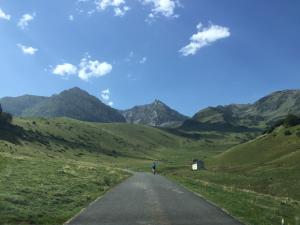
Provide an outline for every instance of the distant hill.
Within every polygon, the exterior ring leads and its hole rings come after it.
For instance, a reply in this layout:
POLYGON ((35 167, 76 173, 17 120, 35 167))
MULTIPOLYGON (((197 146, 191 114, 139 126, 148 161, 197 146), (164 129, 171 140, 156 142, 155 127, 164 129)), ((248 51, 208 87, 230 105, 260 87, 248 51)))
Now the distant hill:
POLYGON ((15 116, 22 116, 24 110, 25 110, 32 107, 37 104, 42 102, 43 101, 48 99, 49 97, 36 96, 32 95, 22 95, 24 96, 14 97, 5 97, 0 99, 0 104, 2 104, 4 111, 8 112, 15 116))
POLYGON ((15 115, 27 117, 68 117, 80 120, 94 122, 125 122, 125 119, 117 110, 110 107, 100 101, 100 100, 84 91, 76 87, 71 89, 63 91, 60 94, 49 97, 29 96, 29 95, 13 98, 6 98, 0 99, 0 103, 2 104, 4 110, 11 113, 15 115))
POLYGON ((187 119, 188 117, 183 115, 176 111, 172 109, 162 102, 156 99, 153 103, 145 105, 137 106, 127 110, 121 111, 122 115, 125 117, 127 122, 130 123, 137 124, 141 124, 153 126, 173 126, 180 125, 183 121, 187 119))
POLYGON ((283 118, 289 114, 300 115, 300 90, 286 90, 282 91, 275 92, 259 100, 253 104, 234 104, 223 106, 209 107, 200 111, 193 116, 191 120, 186 121, 183 126, 183 127, 187 128, 192 127, 210 127, 229 127, 240 128, 244 127, 257 128, 264 128, 267 126, 272 124, 278 120, 283 118))

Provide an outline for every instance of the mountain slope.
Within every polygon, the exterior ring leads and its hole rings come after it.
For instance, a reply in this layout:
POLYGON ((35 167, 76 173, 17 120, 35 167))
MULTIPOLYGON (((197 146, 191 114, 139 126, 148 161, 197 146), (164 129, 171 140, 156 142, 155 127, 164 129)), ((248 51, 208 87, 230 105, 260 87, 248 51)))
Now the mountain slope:
MULTIPOLYGON (((198 123, 201 124, 223 124, 231 125, 236 127, 240 126, 249 127, 258 127, 263 128, 272 123, 290 114, 300 115, 300 90, 285 90, 276 92, 262 98, 253 104, 233 104, 224 106, 210 107, 202 110, 195 114, 192 118, 192 122, 194 122, 194 125, 198 123)), ((191 120, 187 122, 191 124, 191 120)))
POLYGON ((218 171, 226 172, 259 178, 259 180, 252 184, 257 191, 269 193, 276 195, 290 197, 300 200, 300 193, 297 191, 300 185, 300 163, 300 125, 291 127, 287 127, 281 126, 277 128, 272 132, 261 136, 251 141, 236 146, 214 157, 209 163, 211 169, 218 171))
POLYGON ((277 119, 285 117, 287 114, 291 114, 300 115, 300 90, 283 90, 285 91, 281 91, 275 92, 261 99, 256 102, 255 103, 249 112, 250 114, 255 115, 259 114, 260 115, 264 118, 268 119, 269 121, 272 120, 277 120, 277 119))
POLYGON ((44 101, 37 104, 30 108, 27 108, 22 114, 23 116, 40 117, 68 117, 80 120, 94 122, 125 122, 125 120, 121 114, 116 110, 104 104, 100 100, 84 91, 78 88, 74 88, 64 91, 57 95, 54 95, 44 101))
POLYGON ((187 117, 183 115, 172 109, 162 102, 156 99, 153 103, 145 105, 140 106, 136 106, 130 109, 122 111, 122 113, 128 123, 139 124, 149 125, 154 126, 163 126, 174 125, 179 124, 184 121, 187 117))
POLYGON ((43 101, 48 99, 48 97, 37 96, 31 95, 22 95, 24 96, 14 97, 5 97, 0 99, 0 103, 3 107, 4 111, 8 112, 15 116, 22 116, 24 110, 25 110, 32 107, 37 104, 41 103, 43 101))
POLYGON ((131 169, 136 167, 143 166, 149 170, 153 159, 157 159, 162 149, 172 151, 174 156, 177 151, 185 152, 178 146, 185 140, 155 128, 141 125, 135 125, 123 123, 92 123, 66 118, 19 118, 15 117, 13 126, 9 128, 0 127, 0 219, 0 224, 18 225, 23 224, 62 224, 85 207, 92 201, 130 175, 119 168, 131 169))

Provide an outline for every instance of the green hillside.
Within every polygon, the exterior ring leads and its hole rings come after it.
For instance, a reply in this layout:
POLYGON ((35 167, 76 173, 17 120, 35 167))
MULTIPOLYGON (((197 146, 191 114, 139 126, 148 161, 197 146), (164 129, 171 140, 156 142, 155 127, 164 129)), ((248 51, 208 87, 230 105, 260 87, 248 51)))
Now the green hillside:
POLYGON ((25 224, 61 224, 70 218, 92 201, 116 184, 128 177, 128 173, 119 168, 141 168, 149 167, 153 159, 158 156, 164 150, 169 153, 177 146, 181 146, 183 139, 155 128, 138 125, 120 124, 104 124, 84 122, 66 118, 52 119, 33 119, 15 118, 12 126, 8 124, 0 127, 0 205, 1 219, 0 224, 10 225, 25 224))
POLYGON ((273 131, 272 133, 263 135, 254 140, 237 146, 213 158, 210 162, 211 169, 220 171, 224 171, 232 173, 243 174, 254 177, 259 177, 259 178, 263 184, 254 183, 250 184, 255 190, 279 196, 290 197, 300 200, 300 192, 296 190, 300 187, 300 163, 300 125, 292 127, 286 128, 282 126, 273 131))
POLYGON ((166 175, 207 198, 226 210, 246 224, 257 225, 266 224, 280 224, 283 217, 285 224, 298 224, 300 216, 300 194, 299 190, 300 184, 300 125, 287 125, 284 120, 276 129, 269 129, 267 133, 247 142, 235 146, 217 155, 206 158, 200 157, 205 160, 207 170, 195 172, 191 171, 190 166, 178 165, 167 166, 163 171, 166 175))
POLYGON ((223 151, 227 148, 240 142, 246 136, 230 134, 225 135, 212 132, 203 132, 197 139, 192 139, 182 136, 178 136, 168 131, 148 126, 119 123, 101 123, 85 122, 67 118, 14 118, 12 125, 6 123, 0 127, 0 203, 1 219, 0 224, 10 225, 25 224, 61 224, 74 215, 93 200, 130 175, 121 169, 143 170, 149 172, 151 163, 155 158, 159 163, 159 169, 167 165, 189 165, 191 160, 198 156, 209 157, 223 151))
POLYGON ((106 155, 124 156, 138 158, 152 158, 154 152, 161 147, 174 147, 180 145, 180 139, 176 136, 151 127, 140 125, 134 125, 122 123, 90 123, 67 118, 46 119, 42 118, 34 119, 15 119, 15 124, 20 126, 26 130, 34 133, 36 142, 45 142, 49 149, 53 147, 61 146, 63 148, 75 149, 93 152, 106 155))
POLYGON ((215 155, 210 155, 206 158, 199 152, 199 158, 205 160, 206 170, 195 172, 191 171, 190 166, 178 165, 166 166, 163 173, 205 197, 226 210, 246 224, 259 225, 280 224, 283 218, 286 224, 298 224, 300 213, 300 194, 299 190, 300 184, 300 124, 300 119, 291 115, 279 121, 267 130, 264 134, 257 137, 252 140, 234 146, 215 155))
POLYGON ((300 209, 300 205, 298 189, 299 185, 299 154, 300 126, 295 126, 288 128, 278 127, 270 133, 249 141, 257 135, 253 132, 213 131, 209 130, 193 131, 170 128, 157 128, 146 126, 121 123, 101 123, 85 122, 67 118, 14 118, 12 125, 6 124, 0 128, 0 208, 3 213, 1 224, 61 224, 71 217, 97 197, 130 175, 122 169, 149 171, 149 167, 154 159, 158 161, 159 173, 163 173, 195 191, 200 193, 237 217, 246 224, 260 225, 265 224, 276 224, 282 217, 289 221, 294 221, 295 216, 300 209), (196 158, 204 159, 208 170, 197 172, 191 172, 191 161, 196 158))
POLYGON ((13 124, 6 124, 0 127, 0 209, 2 214, 0 224, 12 225, 21 224, 61 224, 71 217, 93 200, 130 175, 121 169, 150 171, 150 167, 153 160, 158 160, 159 170, 168 165, 189 165, 192 159, 199 156, 207 158, 250 138, 242 134, 225 134, 214 132, 207 132, 197 133, 195 138, 191 138, 187 132, 176 136, 176 132, 147 126, 122 123, 102 123, 86 122, 68 118, 13 118, 13 124))

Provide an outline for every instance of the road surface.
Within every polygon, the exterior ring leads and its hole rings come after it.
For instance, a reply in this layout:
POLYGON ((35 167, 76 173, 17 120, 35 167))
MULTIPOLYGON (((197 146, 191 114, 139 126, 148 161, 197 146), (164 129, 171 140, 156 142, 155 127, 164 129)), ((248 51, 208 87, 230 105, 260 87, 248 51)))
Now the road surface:
POLYGON ((159 175, 153 175, 149 173, 135 173, 134 175, 107 193, 101 198, 90 205, 87 209, 67 223, 69 225, 242 225, 240 223, 222 211, 191 192, 159 175))

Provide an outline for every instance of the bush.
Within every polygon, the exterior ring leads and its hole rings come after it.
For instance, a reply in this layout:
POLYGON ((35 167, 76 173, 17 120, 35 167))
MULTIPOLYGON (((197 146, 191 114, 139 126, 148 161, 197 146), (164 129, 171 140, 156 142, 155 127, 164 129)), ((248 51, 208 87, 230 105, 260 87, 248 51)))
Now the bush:
POLYGON ((272 127, 269 127, 265 130, 261 133, 263 134, 269 134, 273 132, 276 127, 274 126, 270 126, 272 127))
POLYGON ((300 118, 294 115, 289 115, 285 118, 287 119, 284 119, 283 124, 285 127, 290 127, 295 126, 300 124, 300 118))
POLYGON ((291 131, 287 130, 283 133, 287 136, 292 135, 291 131))
POLYGON ((288 115, 285 119, 283 123, 285 127, 292 127, 300 124, 300 118, 294 115, 288 115))
POLYGON ((274 123, 270 126, 264 131, 263 130, 263 134, 267 134, 271 133, 278 127, 283 125, 284 127, 289 128, 287 127, 292 127, 298 125, 300 125, 300 117, 298 117, 294 115, 290 114, 284 119, 279 120, 274 123))

